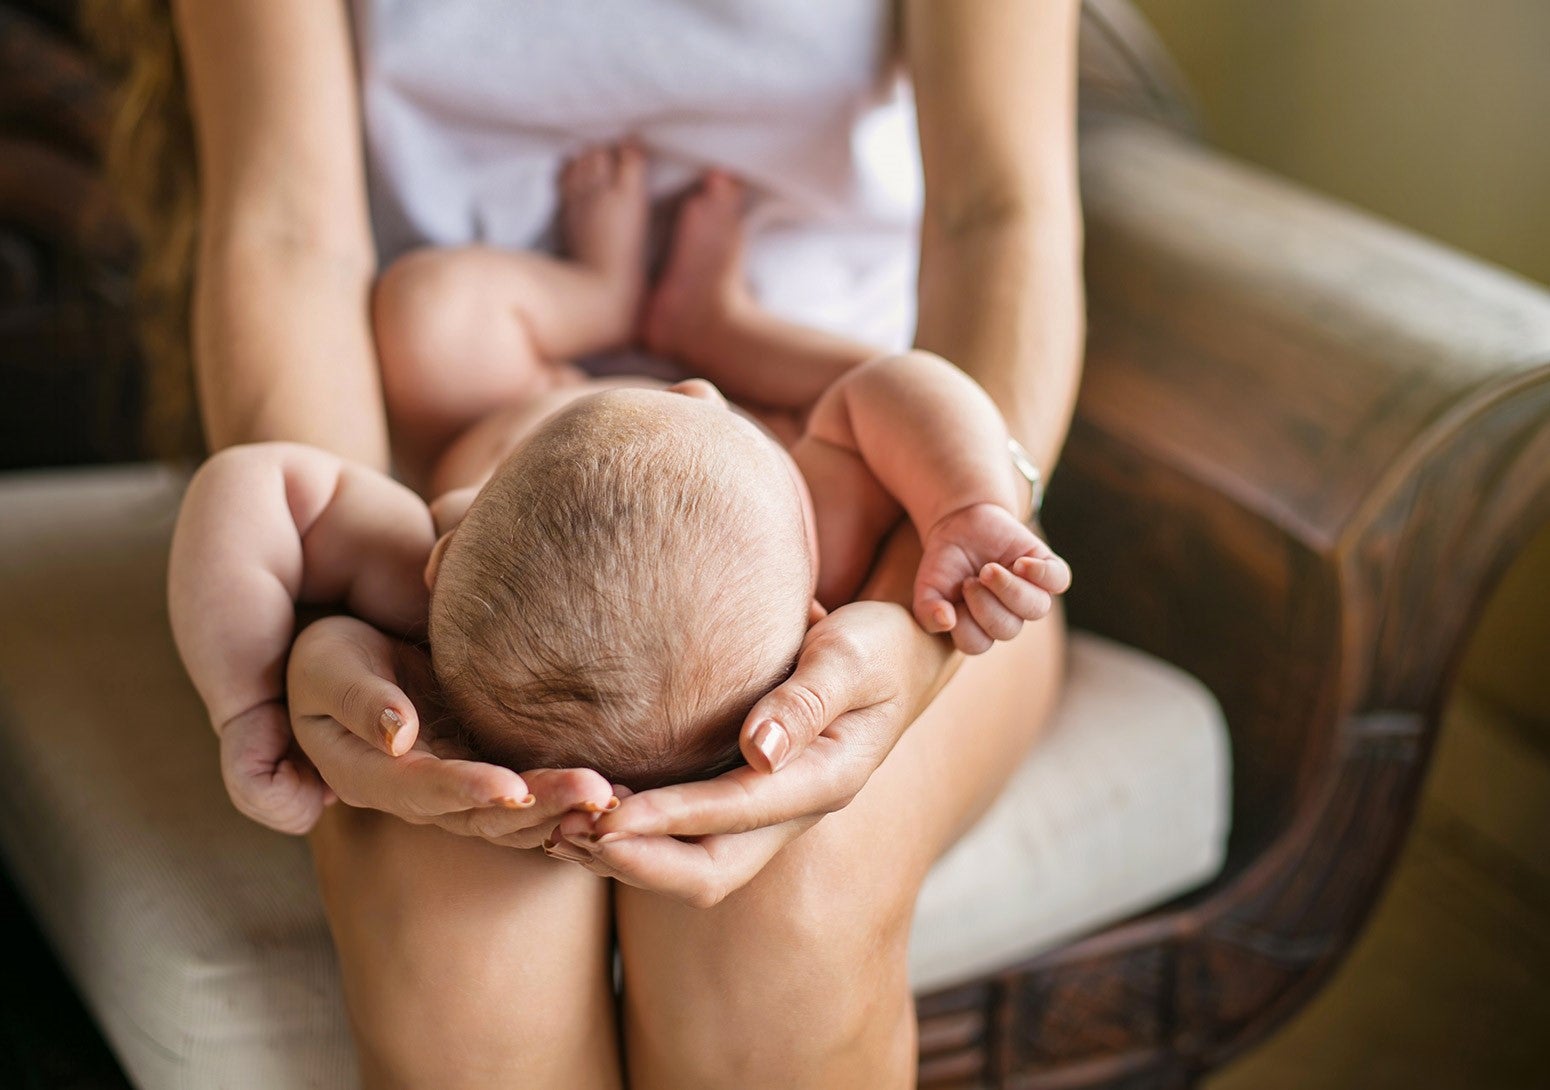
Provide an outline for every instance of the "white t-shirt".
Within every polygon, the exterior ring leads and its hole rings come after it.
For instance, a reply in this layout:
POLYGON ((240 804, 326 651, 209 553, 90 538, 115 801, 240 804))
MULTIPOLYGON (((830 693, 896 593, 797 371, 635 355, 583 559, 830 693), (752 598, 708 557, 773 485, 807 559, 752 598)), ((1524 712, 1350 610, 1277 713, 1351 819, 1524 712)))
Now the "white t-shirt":
POLYGON ((659 213, 654 236, 659 247, 672 201, 709 165, 728 169, 750 189, 748 272, 755 295, 776 313, 888 348, 904 347, 912 336, 921 184, 913 102, 899 70, 891 4, 883 0, 353 0, 374 234, 384 263, 415 246, 481 243, 524 249, 554 248, 557 174, 566 159, 585 147, 633 136, 651 156, 650 188, 659 213))

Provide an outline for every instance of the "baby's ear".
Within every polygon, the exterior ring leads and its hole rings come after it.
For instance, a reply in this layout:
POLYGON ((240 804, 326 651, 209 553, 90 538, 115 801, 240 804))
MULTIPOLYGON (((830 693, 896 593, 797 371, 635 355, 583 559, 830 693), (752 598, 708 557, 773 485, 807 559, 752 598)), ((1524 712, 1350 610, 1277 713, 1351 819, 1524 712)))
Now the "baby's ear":
POLYGON ((462 521, 481 488, 478 484, 448 491, 429 503, 429 509, 438 535, 447 535, 462 521))
POLYGON ((435 584, 446 549, 453 535, 452 531, 448 531, 440 536, 434 545, 428 560, 424 573, 424 581, 428 591, 434 591, 435 584))
POLYGON ((828 615, 828 611, 815 598, 810 601, 808 612, 807 622, 809 626, 815 625, 822 620, 828 615))

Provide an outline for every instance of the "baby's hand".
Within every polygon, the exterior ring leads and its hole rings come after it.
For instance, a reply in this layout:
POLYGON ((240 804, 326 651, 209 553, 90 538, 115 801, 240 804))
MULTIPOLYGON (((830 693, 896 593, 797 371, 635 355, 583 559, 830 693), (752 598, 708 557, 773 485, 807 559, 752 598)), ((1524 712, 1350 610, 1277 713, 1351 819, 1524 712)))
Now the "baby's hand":
POLYGON ((1016 637, 1024 621, 1040 620, 1052 609, 1052 596, 1063 593, 1071 584, 1071 570, 1030 528, 997 504, 981 503, 959 509, 938 521, 923 537, 923 557, 915 580, 913 612, 919 624, 929 633, 951 632, 955 647, 967 654, 981 654, 996 642, 1016 637))

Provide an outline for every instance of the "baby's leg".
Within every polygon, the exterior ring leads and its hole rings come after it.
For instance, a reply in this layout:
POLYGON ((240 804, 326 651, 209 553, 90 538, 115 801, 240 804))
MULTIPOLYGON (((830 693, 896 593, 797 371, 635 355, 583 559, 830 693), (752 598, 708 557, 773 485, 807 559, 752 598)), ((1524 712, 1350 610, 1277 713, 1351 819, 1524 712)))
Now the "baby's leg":
POLYGON ((742 188, 726 174, 711 172, 681 208, 667 265, 647 305, 643 337, 652 352, 687 364, 734 399, 780 409, 806 410, 841 373, 881 353, 880 349, 779 318, 760 307, 748 291, 742 265, 742 188))
POLYGON ((634 327, 642 289, 646 211, 645 163, 638 148, 589 150, 568 165, 561 179, 563 221, 569 258, 477 246, 415 251, 398 260, 380 275, 371 300, 375 335, 395 444, 413 464, 426 464, 458 432, 493 409, 525 399, 550 387, 560 361, 625 342, 634 327))

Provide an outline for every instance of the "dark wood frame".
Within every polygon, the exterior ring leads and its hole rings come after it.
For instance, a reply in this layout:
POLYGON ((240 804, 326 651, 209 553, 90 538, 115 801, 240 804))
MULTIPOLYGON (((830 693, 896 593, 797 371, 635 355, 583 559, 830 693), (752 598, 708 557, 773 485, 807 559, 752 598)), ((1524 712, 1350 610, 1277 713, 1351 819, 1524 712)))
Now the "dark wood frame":
MULTIPOLYGON (((1226 872, 1198 893, 1027 962, 920 999, 922 1086, 1184 1087, 1275 1027, 1317 990, 1359 932, 1405 835, 1461 649, 1493 584, 1550 509, 1550 293, 1221 157, 1200 143, 1173 69, 1123 0, 1088 3, 1083 32, 1083 170, 1091 328, 1086 377, 1070 443, 1049 495, 1048 528, 1081 575, 1070 602, 1073 621, 1176 662, 1206 682, 1224 704, 1234 741, 1234 829, 1226 872)), ((68 31, 70 3, 10 0, 0 5, 0 357, 53 360, 56 375, 123 356, 127 342, 124 234, 103 208, 97 156, 106 122, 105 89, 68 31)))

